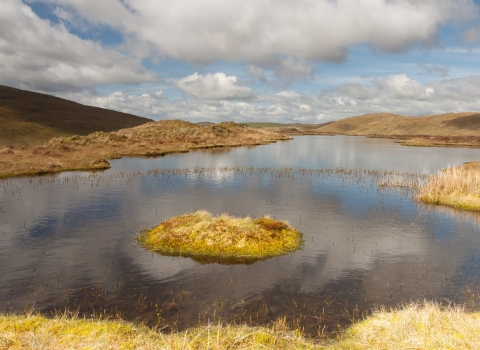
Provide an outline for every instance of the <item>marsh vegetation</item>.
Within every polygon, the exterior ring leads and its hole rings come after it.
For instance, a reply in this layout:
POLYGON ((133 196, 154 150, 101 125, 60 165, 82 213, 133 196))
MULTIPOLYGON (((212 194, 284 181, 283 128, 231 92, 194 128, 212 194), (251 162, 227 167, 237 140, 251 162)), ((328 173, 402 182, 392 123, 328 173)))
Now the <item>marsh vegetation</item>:
POLYGON ((405 304, 395 309, 378 308, 368 317, 339 332, 336 339, 321 338, 313 339, 305 337, 301 329, 292 329, 282 317, 269 326, 258 327, 220 323, 191 328, 187 331, 170 333, 146 326, 113 319, 80 318, 76 315, 65 314, 50 318, 32 314, 0 316, 0 346, 13 349, 28 348, 55 349, 63 348, 116 349, 163 349, 167 350, 194 349, 216 350, 225 349, 323 349, 327 350, 356 349, 372 350, 413 348, 418 349, 475 349, 480 347, 478 335, 480 331, 480 314, 476 313, 468 314, 461 307, 445 306, 430 302, 405 304))
POLYGON ((253 219, 249 217, 241 218, 232 217, 226 214, 216 217, 206 211, 196 211, 196 212, 179 216, 165 220, 156 227, 143 231, 138 238, 139 243, 148 249, 165 255, 189 257, 198 262, 203 263, 213 262, 229 264, 242 263, 249 263, 289 253, 301 248, 303 241, 302 234, 293 228, 286 222, 275 220, 269 217, 253 219))

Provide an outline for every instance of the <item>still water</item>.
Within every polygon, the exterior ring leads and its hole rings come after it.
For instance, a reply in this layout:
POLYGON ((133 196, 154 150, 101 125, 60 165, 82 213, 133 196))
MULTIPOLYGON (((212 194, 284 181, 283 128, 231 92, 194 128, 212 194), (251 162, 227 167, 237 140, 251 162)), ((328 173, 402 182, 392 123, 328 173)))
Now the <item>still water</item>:
POLYGON ((171 329, 180 329, 218 320, 256 325, 269 323, 283 316, 313 336, 334 332, 367 314, 376 304, 395 306, 405 302, 425 299, 466 304, 469 309, 480 310, 480 237, 479 214, 420 204, 411 199, 411 193, 403 189, 383 189, 377 186, 383 172, 431 173, 445 166, 480 160, 480 150, 453 148, 408 148, 388 140, 353 137, 309 137, 264 146, 205 150, 159 158, 128 158, 112 161, 112 170, 94 173, 65 173, 53 176, 0 180, 0 307, 7 312, 20 312, 26 308, 47 312, 68 309, 90 314, 104 313, 171 329), (266 214, 289 222, 305 235, 304 249, 288 255, 247 265, 198 264, 188 258, 166 257, 146 251, 136 244, 135 238, 142 229, 154 226, 169 217, 199 209, 241 216, 259 217, 266 214))

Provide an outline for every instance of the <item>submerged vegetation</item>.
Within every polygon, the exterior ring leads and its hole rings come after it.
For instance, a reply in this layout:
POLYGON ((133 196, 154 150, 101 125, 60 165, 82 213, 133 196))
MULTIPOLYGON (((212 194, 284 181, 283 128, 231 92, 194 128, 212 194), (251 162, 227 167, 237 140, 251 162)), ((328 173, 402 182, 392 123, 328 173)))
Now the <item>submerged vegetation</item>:
POLYGON ((430 175, 425 181, 421 181, 418 185, 418 190, 416 198, 426 203, 439 204, 472 211, 480 211, 480 165, 477 163, 468 163, 460 167, 453 167, 444 169, 433 175, 430 175))
POLYGON ((389 311, 384 308, 374 311, 370 317, 353 325, 339 334, 336 340, 322 339, 313 340, 305 338, 300 329, 291 331, 283 317, 270 326, 256 327, 245 325, 211 325, 192 328, 182 332, 163 333, 145 326, 117 320, 104 320, 81 318, 74 315, 59 315, 51 319, 32 314, 22 315, 0 315, 0 347, 13 349, 28 348, 55 349, 63 348, 68 349, 78 348, 101 349, 241 349, 403 349, 471 349, 480 348, 480 314, 476 313, 469 314, 459 307, 445 307, 429 302, 411 304, 389 311))
POLYGON ((241 218, 232 217, 224 214, 216 218, 206 211, 198 211, 194 213, 178 216, 167 220, 153 228, 142 232, 138 239, 140 243, 148 249, 165 255, 190 257, 197 262, 206 263, 210 262, 227 263, 251 263, 255 261, 286 254, 301 248, 303 241, 302 234, 293 228, 286 222, 274 220, 268 217, 253 219, 249 217, 241 218))

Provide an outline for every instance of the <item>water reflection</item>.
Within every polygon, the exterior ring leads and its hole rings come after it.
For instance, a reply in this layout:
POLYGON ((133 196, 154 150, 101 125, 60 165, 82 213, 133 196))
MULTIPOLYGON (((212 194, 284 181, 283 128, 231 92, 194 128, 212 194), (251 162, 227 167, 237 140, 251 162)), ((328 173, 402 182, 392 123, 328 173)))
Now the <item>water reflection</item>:
POLYGON ((226 166, 231 167, 235 166, 246 167, 251 166, 264 167, 281 167, 285 166, 319 168, 332 168, 336 167, 383 170, 397 170, 407 172, 430 173, 448 166, 460 165, 466 162, 480 160, 480 153, 479 149, 457 148, 423 147, 409 147, 401 146, 393 140, 348 136, 300 136, 291 141, 280 141, 276 143, 263 146, 207 149, 178 155, 158 158, 146 158, 142 160, 137 158, 125 158, 111 162, 115 170, 146 171, 155 168, 216 167, 226 166))
MULTIPOLYGON (((96 174, 76 173, 29 179, 8 179, 0 182, 0 298, 4 311, 21 311, 27 305, 45 311, 67 307, 84 312, 119 312, 127 318, 179 329, 218 319, 255 324, 264 324, 284 315, 291 321, 303 326, 309 335, 334 331, 360 317, 376 304, 396 305, 408 300, 448 298, 477 309, 479 290, 478 268, 480 263, 478 215, 414 203, 404 191, 380 190, 369 174, 349 176, 333 172, 318 174, 293 170, 287 175, 280 176, 281 171, 214 171, 201 173, 183 172, 121 173, 115 170, 96 174), (305 234, 305 250, 246 266, 200 265, 187 258, 164 257, 144 250, 136 244, 135 237, 142 229, 156 225, 167 218, 203 208, 213 213, 229 213, 233 215, 258 217, 266 214, 289 222, 305 234)), ((168 162, 183 164, 182 155, 172 157, 168 162)), ((206 164, 216 157, 203 152, 206 164)))

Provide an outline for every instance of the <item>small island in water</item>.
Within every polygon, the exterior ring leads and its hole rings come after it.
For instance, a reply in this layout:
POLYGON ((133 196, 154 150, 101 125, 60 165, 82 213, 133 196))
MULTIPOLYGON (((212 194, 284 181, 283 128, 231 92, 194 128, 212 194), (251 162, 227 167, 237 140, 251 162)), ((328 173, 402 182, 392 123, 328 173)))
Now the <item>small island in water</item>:
POLYGON ((142 231, 138 239, 141 245, 148 249, 165 255, 189 257, 200 263, 247 264, 292 252, 302 247, 303 243, 303 235, 284 221, 278 221, 268 217, 253 219, 249 217, 242 218, 232 217, 226 214, 216 217, 206 211, 196 211, 195 213, 187 214, 171 218, 166 220, 154 228, 142 231))

